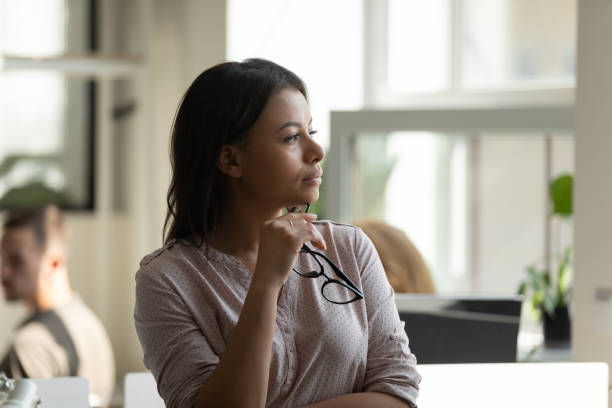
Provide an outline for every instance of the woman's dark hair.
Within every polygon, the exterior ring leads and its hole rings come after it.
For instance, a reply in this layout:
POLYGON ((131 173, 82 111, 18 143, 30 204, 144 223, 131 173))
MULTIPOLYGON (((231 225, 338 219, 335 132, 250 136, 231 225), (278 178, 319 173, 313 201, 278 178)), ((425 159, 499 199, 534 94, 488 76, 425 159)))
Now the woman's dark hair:
POLYGON ((223 205, 223 187, 217 164, 222 145, 242 143, 248 131, 260 116, 271 96, 280 90, 288 88, 298 90, 308 99, 305 85, 302 80, 290 71, 270 61, 262 59, 249 59, 242 62, 225 62, 207 69, 196 78, 183 97, 175 117, 171 140, 171 154, 172 176, 167 196, 168 209, 164 225, 164 243, 174 239, 184 239, 198 245, 214 231, 223 205))

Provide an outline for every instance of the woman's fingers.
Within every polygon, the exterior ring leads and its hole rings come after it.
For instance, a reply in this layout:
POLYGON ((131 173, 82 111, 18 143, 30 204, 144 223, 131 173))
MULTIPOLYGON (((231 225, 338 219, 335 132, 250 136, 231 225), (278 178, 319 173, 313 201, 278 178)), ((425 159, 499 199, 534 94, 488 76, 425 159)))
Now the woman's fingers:
POLYGON ((311 223, 318 218, 316 214, 305 213, 307 214, 287 214, 290 226, 296 228, 296 231, 299 235, 298 239, 302 242, 299 246, 301 248, 302 244, 306 242, 311 242, 312 245, 322 250, 326 250, 326 244, 322 236, 316 227, 311 223))
POLYGON ((320 236, 316 239, 311 240, 312 245, 319 249, 324 251, 327 249, 326 244, 319 232, 318 234, 320 236))
POLYGON ((311 242, 313 246, 322 250, 326 250, 326 245, 321 234, 312 222, 316 219, 316 214, 299 214, 291 213, 269 221, 265 223, 260 232, 260 242, 257 262, 254 277, 263 280, 266 284, 281 285, 286 281, 304 243, 311 242))

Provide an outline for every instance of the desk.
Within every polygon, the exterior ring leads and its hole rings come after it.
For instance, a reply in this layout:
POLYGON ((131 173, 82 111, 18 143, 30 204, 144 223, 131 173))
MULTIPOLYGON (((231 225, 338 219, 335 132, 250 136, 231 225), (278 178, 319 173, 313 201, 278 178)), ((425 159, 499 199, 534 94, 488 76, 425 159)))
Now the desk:
POLYGON ((544 407, 567 408, 583 407, 596 408, 608 408, 608 365, 604 363, 503 363, 501 364, 459 364, 419 365, 418 369, 423 378, 420 387, 419 406, 430 408, 517 408, 540 408, 544 407))
POLYGON ((517 362, 572 362, 572 356, 571 343, 561 344, 554 347, 545 347, 543 340, 543 336, 541 332, 533 331, 520 331, 517 341, 517 362))
POLYGON ((530 350, 517 350, 517 362, 572 362, 572 353, 571 346, 569 344, 563 347, 557 347, 553 348, 542 346, 538 346, 530 350))

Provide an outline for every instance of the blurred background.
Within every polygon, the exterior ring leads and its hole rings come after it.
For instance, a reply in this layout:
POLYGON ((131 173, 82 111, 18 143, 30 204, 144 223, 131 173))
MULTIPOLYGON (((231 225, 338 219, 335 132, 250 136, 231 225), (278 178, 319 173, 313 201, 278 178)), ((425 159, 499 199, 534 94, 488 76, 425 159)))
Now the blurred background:
MULTIPOLYGON (((573 124, 577 58, 577 0, 177 0, 0 0, 0 207, 25 206, 50 200, 66 209, 71 232, 70 275, 74 287, 105 323, 113 342, 119 375, 145 368, 132 322, 134 275, 142 256, 161 246, 169 172, 168 147, 173 116, 185 88, 204 69, 221 61, 263 56, 289 68, 304 79, 309 88, 313 125, 327 153, 322 197, 315 209, 321 217, 350 222, 364 218, 380 219, 404 231, 421 252, 440 294, 515 295, 529 265, 555 270, 560 252, 573 245, 574 230, 572 216, 557 217, 551 209, 549 185, 557 176, 575 174, 576 141, 573 124)), ((0 300, 0 347, 25 312, 0 300)))

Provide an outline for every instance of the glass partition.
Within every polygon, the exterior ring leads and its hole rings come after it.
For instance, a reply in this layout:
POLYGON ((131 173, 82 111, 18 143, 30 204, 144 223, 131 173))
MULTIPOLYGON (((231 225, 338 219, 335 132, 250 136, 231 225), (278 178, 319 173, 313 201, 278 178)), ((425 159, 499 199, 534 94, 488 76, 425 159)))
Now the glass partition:
POLYGON ((573 138, 568 135, 537 135, 489 134, 469 135, 422 132, 360 133, 356 136, 351 162, 352 198, 352 219, 375 218, 383 220, 403 230, 415 244, 427 262, 439 292, 454 292, 514 294, 528 264, 545 263, 548 244, 552 253, 560 252, 571 240, 571 224, 549 218, 548 180, 560 174, 573 172, 573 138))

